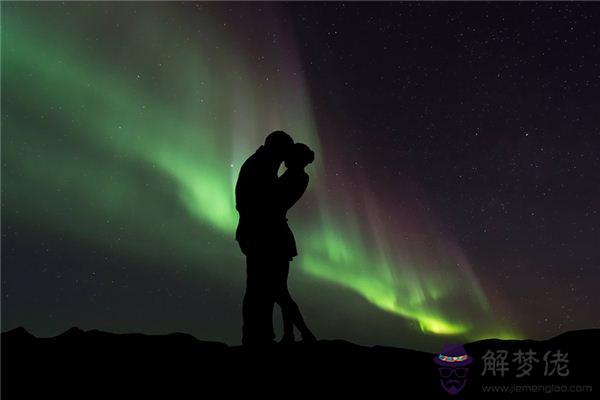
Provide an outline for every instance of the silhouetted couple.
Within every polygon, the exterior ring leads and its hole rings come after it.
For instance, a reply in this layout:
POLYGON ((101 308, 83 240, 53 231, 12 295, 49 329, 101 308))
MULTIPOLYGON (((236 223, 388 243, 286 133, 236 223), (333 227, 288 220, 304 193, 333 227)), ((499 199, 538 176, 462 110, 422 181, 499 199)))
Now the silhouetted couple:
POLYGON ((235 189, 236 205, 240 218, 236 233, 236 238, 242 251, 246 255, 247 269, 246 291, 243 302, 243 329, 242 344, 247 345, 259 345, 272 344, 275 338, 272 319, 274 302, 281 307, 284 330, 282 342, 287 343, 295 342, 294 327, 298 328, 304 341, 312 341, 316 340, 304 321, 297 305, 288 291, 287 282, 290 261, 298 254, 293 233, 288 225, 286 215, 288 210, 300 199, 308 185, 309 177, 304 168, 314 160, 314 153, 306 144, 294 143, 291 137, 283 131, 275 131, 267 136, 265 143, 242 164, 235 189), (287 169, 279 178, 278 171, 283 161, 287 169))

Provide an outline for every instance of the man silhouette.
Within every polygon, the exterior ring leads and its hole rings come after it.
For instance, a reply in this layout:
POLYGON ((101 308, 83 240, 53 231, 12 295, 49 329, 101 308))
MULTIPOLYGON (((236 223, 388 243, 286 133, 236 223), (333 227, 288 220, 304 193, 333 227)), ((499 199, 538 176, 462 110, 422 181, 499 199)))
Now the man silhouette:
POLYGON ((283 131, 275 131, 268 135, 263 145, 245 161, 240 170, 235 190, 236 208, 240 216, 236 234, 236 238, 242 251, 246 255, 247 271, 246 291, 243 302, 243 315, 242 344, 247 345, 260 345, 273 343, 274 335, 272 320, 274 301, 274 290, 280 263, 289 261, 289 256, 285 253, 289 246, 286 235, 282 234, 281 214, 277 205, 278 198, 277 175, 280 166, 292 148, 294 143, 291 137, 283 131))

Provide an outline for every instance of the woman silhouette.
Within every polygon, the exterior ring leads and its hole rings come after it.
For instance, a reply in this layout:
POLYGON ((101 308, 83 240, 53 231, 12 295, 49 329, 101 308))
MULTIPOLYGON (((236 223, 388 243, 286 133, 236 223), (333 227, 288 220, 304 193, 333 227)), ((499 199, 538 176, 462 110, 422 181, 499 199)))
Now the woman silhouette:
POLYGON ((306 144, 296 143, 285 160, 286 170, 277 181, 278 193, 280 197, 278 201, 283 218, 286 222, 282 233, 285 237, 288 249, 283 249, 289 256, 288 262, 284 263, 281 271, 277 271, 275 286, 275 301, 281 308, 284 327, 284 332, 281 343, 291 343, 295 342, 294 325, 298 328, 304 341, 316 341, 315 337, 306 324, 296 303, 290 295, 287 284, 287 280, 289 272, 289 261, 298 254, 293 234, 287 223, 286 215, 288 210, 300 199, 308 186, 309 176, 304 170, 306 166, 314 161, 314 153, 306 144))

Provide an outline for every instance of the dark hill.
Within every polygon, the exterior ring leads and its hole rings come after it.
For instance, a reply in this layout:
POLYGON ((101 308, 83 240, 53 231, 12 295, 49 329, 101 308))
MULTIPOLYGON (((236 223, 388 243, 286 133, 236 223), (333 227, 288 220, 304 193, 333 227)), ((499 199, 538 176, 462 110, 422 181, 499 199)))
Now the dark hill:
POLYGON ((382 346, 367 347, 340 340, 323 340, 312 344, 298 343, 292 346, 276 345, 267 349, 250 349, 199 340, 189 334, 175 333, 167 335, 117 334, 95 330, 85 331, 75 327, 53 338, 36 338, 21 327, 2 334, 2 399, 78 397, 83 399, 99 395, 122 398, 126 395, 139 398, 167 393, 167 398, 228 398, 234 395, 255 398, 288 397, 293 394, 313 397, 351 395, 369 398, 387 397, 400 398, 533 398, 590 398, 594 393, 583 393, 590 384, 593 390, 600 391, 598 380, 600 353, 598 344, 600 337, 600 329, 567 332, 546 341, 485 340, 464 345, 466 352, 476 360, 469 368, 466 386, 457 396, 450 396, 441 388, 438 368, 432 361, 435 354, 382 346), (483 375, 485 353, 507 351, 508 370, 504 377, 487 372, 483 375), (544 353, 550 360, 557 350, 567 354, 568 376, 545 375, 544 353), (516 378, 519 364, 511 361, 518 350, 535 352, 538 362, 534 363, 531 377, 516 378), (501 386, 514 392, 489 395, 489 385, 501 386), (525 387, 527 394, 514 393, 516 386, 525 387), (553 390, 551 397, 543 392, 553 390), (537 395, 531 392, 533 384, 537 395))

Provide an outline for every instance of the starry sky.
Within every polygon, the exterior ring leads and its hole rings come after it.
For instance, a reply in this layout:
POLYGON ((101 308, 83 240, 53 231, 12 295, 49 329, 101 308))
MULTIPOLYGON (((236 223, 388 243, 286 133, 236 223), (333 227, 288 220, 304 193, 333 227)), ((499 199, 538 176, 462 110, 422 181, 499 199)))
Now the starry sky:
POLYGON ((447 341, 470 341, 485 338, 546 338, 571 329, 600 327, 600 316, 591 308, 599 302, 600 251, 600 5, 587 3, 375 3, 38 3, 2 2, 2 331, 21 325, 40 337, 58 334, 71 326, 112 331, 156 333, 188 332, 202 339, 240 344, 245 264, 233 235, 237 221, 233 191, 239 167, 272 130, 283 129, 315 150, 317 160, 306 170, 312 178, 307 193, 288 215, 301 253, 291 264, 290 289, 314 332, 321 338, 434 350, 447 341))

